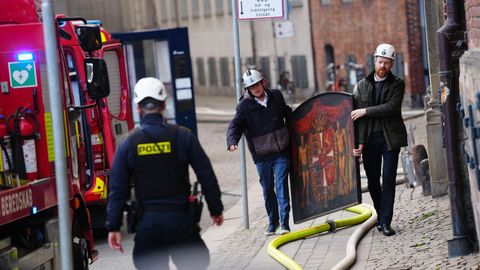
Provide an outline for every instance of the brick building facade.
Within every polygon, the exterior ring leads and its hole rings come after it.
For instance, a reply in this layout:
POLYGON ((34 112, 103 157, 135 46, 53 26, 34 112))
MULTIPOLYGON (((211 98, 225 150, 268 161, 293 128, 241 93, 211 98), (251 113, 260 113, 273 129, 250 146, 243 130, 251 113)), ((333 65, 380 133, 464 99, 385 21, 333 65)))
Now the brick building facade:
POLYGON ((378 43, 390 43, 396 48, 398 57, 392 72, 405 79, 406 87, 405 106, 423 106, 422 96, 425 90, 425 77, 426 69, 424 63, 422 37, 420 22, 420 8, 419 1, 413 0, 390 0, 386 1, 344 0, 310 0, 311 14, 312 36, 317 85, 321 89, 325 87, 327 81, 329 81, 327 66, 333 62, 337 69, 337 78, 344 78, 350 90, 362 74, 353 72, 355 65, 357 70, 363 68, 366 75, 373 70, 373 53, 378 43))
POLYGON ((466 18, 467 30, 468 34, 469 48, 480 48, 480 0, 466 0, 465 3, 466 18))

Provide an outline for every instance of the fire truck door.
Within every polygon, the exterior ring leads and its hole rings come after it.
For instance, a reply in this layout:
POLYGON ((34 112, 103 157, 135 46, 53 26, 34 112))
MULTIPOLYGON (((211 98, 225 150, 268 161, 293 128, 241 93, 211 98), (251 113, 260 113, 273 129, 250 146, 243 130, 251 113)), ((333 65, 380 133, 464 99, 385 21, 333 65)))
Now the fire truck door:
MULTIPOLYGON (((86 120, 86 110, 81 110, 78 114, 78 119, 70 119, 69 124, 71 133, 70 134, 70 140, 72 142, 72 150, 76 145, 76 153, 75 158, 72 158, 72 167, 77 169, 77 174, 83 187, 91 186, 92 180, 87 172, 92 168, 93 163, 91 150, 90 129, 86 120)), ((77 68, 77 63, 74 62, 72 54, 66 53, 65 57, 66 57, 72 89, 71 93, 72 99, 69 104, 77 107, 85 104, 85 96, 82 92, 80 87, 79 76, 77 68)))
MULTIPOLYGON (((72 174, 73 179, 79 179, 78 152, 79 145, 80 143, 78 131, 79 129, 79 124, 78 120, 73 117, 69 116, 67 125, 69 138, 68 139, 67 147, 69 146, 67 154, 71 157, 72 174)), ((76 86, 72 83, 72 89, 71 89, 68 83, 67 75, 71 76, 69 68, 68 71, 64 69, 64 88, 66 100, 66 104, 71 106, 75 106, 74 103, 74 98, 72 94, 72 90, 74 90, 76 86)))
POLYGON ((120 45, 113 47, 105 47, 104 58, 106 62, 108 71, 108 75, 110 83, 110 94, 107 98, 108 107, 111 118, 112 131, 114 138, 115 144, 116 146, 122 136, 128 133, 129 129, 133 128, 133 120, 131 116, 131 108, 129 103, 128 90, 128 85, 126 77, 126 73, 125 65, 120 45))

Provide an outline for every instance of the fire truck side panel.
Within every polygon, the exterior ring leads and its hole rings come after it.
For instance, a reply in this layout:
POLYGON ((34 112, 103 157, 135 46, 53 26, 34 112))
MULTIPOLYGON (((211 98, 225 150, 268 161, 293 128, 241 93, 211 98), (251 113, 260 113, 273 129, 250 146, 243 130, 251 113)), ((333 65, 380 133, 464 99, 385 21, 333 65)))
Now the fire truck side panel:
POLYGON ((29 184, 4 191, 0 194, 0 225, 3 225, 33 214, 42 210, 55 206, 57 199, 55 189, 55 184, 53 180, 49 178, 33 185, 29 184))
MULTIPOLYGON (((56 201, 54 170, 54 145, 47 85, 46 66, 43 38, 43 29, 41 24, 35 23, 33 24, 0 26, 0 36, 2 40, 0 44, 0 82, 8 87, 1 88, 0 97, 0 113, 8 120, 5 124, 13 128, 12 116, 19 110, 26 110, 31 117, 36 119, 38 126, 38 135, 33 144, 36 158, 35 163, 37 169, 35 179, 14 179, 15 184, 11 189, 0 192, 0 225, 5 223, 10 222, 54 206, 56 201), (31 55, 31 60, 25 60, 19 59, 20 55, 31 55)), ((73 192, 73 185, 69 192, 73 192)))

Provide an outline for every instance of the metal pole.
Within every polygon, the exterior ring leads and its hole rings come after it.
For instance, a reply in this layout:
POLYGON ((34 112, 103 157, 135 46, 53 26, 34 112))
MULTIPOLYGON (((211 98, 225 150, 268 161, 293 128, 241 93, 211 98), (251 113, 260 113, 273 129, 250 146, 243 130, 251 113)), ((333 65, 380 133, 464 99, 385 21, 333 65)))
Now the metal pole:
MULTIPOLYGON (((252 21, 249 22, 251 37, 252 55, 252 59, 253 63, 247 63, 248 65, 252 65, 256 66, 257 62, 256 42, 255 37, 255 33, 254 22, 252 21)), ((237 25, 237 32, 238 30, 238 23, 237 25)), ((235 14, 235 16, 234 18, 237 16, 235 14)), ((237 21, 238 20, 234 19, 235 20, 237 21)))
POLYGON ((51 105, 51 109, 54 143, 56 184, 58 204, 59 220, 60 256, 61 270, 72 270, 72 240, 69 210, 69 191, 67 183, 67 178, 63 118, 60 88, 60 73, 58 65, 59 59, 58 60, 57 40, 52 0, 43 0, 42 4, 43 24, 46 53, 49 94, 49 100, 51 105))
MULTIPOLYGON (((278 56, 277 39, 275 28, 275 22, 273 19, 271 23, 272 25, 272 32, 274 48, 274 67, 276 79, 275 78, 276 83, 275 84, 278 90, 279 87, 278 85, 280 81, 276 81, 280 78, 280 73, 278 60, 278 56)), ((281 90, 285 90, 287 89, 283 89, 281 90)))
MULTIPOLYGON (((238 26, 237 13, 237 9, 236 0, 231 0, 232 4, 233 35, 235 67, 236 96, 238 102, 242 94, 241 80, 240 59, 239 31, 238 26)), ((248 201, 247 177, 246 173, 245 158, 245 149, 244 138, 243 135, 239 143, 240 159, 240 169, 242 186, 243 208, 243 213, 244 229, 249 229, 248 201)))

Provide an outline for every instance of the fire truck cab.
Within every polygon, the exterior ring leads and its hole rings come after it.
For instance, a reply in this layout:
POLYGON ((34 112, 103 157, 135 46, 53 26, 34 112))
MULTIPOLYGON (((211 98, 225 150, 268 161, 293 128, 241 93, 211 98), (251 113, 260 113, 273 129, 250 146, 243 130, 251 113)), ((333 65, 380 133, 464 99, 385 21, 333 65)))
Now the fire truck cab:
MULTIPOLYGON (((55 269, 59 266, 56 258, 58 254, 58 222, 54 148, 43 26, 36 1, 20 1, 0 0, 3 11, 0 15, 0 269, 55 269)), ((82 18, 69 18, 63 15, 56 16, 61 95, 56 98, 61 99, 63 109, 65 148, 72 232, 73 262, 75 269, 86 269, 98 257, 94 247, 92 229, 104 227, 107 196, 108 178, 116 144, 120 137, 133 128, 133 123, 124 57, 120 42, 113 40, 107 31, 100 26, 89 24, 82 18)))

